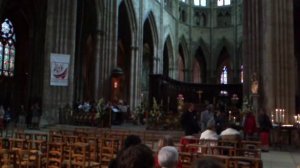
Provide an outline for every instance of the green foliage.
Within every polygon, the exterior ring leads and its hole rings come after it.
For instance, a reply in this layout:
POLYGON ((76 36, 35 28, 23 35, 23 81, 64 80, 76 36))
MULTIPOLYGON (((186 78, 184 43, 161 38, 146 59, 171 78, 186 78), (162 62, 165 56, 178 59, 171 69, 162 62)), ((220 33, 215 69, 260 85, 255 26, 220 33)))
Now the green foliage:
POLYGON ((105 106, 105 102, 103 98, 102 98, 98 100, 96 107, 96 111, 97 111, 96 115, 96 119, 102 119, 106 113, 105 106))
POLYGON ((150 110, 148 119, 150 124, 157 124, 162 118, 162 114, 161 107, 157 102, 155 98, 153 98, 153 104, 151 110, 150 110))

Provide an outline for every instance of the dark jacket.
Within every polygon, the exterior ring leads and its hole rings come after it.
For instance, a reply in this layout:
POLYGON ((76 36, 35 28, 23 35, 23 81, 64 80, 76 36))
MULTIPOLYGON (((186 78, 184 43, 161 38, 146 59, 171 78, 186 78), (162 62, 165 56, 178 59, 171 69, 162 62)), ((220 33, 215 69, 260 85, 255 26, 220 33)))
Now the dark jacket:
POLYGON ((260 114, 258 118, 258 121, 261 133, 262 132, 269 132, 272 127, 272 124, 267 114, 263 113, 265 114, 260 114))
POLYGON ((186 111, 182 114, 181 119, 181 124, 185 132, 185 135, 191 135, 195 134, 199 132, 199 128, 197 120, 197 116, 195 112, 192 112, 186 111))

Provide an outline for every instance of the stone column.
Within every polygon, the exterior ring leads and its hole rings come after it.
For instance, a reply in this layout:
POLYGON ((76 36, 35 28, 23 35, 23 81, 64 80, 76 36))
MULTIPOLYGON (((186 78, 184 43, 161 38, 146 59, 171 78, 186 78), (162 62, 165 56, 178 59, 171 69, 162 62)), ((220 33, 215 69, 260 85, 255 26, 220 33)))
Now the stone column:
POLYGON ((140 91, 140 80, 139 82, 140 77, 140 73, 139 65, 138 67, 140 57, 138 57, 139 51, 139 47, 135 46, 132 46, 131 49, 131 61, 130 78, 130 107, 133 109, 137 106, 140 101, 138 100, 140 91))
POLYGON ((106 1, 100 0, 96 1, 98 13, 97 40, 96 57, 95 82, 96 80, 95 87, 95 98, 98 99, 102 97, 107 98, 105 99, 110 99, 110 91, 111 93, 110 81, 111 73, 116 64, 116 58, 117 42, 116 38, 117 30, 117 22, 115 9, 116 3, 115 1, 107 0, 106 1))
POLYGON ((74 71, 75 53, 76 31, 76 24, 77 4, 77 0, 48 0, 47 5, 47 21, 46 28, 45 49, 44 68, 43 109, 43 115, 41 121, 41 125, 53 124, 57 123, 59 118, 59 109, 67 104, 72 105, 73 100, 74 88, 74 71), (54 86, 50 86, 50 54, 53 53, 70 54, 69 77, 68 86, 64 87, 54 86))
POLYGON ((277 108, 284 109, 286 112, 285 123, 291 122, 295 111, 295 79, 294 60, 293 19, 293 0, 244 0, 244 49, 245 73, 246 79, 244 87, 244 93, 249 94, 249 89, 251 85, 251 75, 256 72, 258 74, 260 102, 259 106, 265 108, 269 114, 277 108))
POLYGON ((295 76, 294 63, 294 54, 293 25, 293 0, 279 1, 281 0, 265 0, 263 5, 265 8, 263 13, 264 19, 264 27, 263 31, 264 35, 264 47, 263 53, 264 59, 263 63, 264 71, 264 87, 265 91, 266 107, 268 111, 273 111, 277 108, 286 110, 285 119, 284 123, 292 122, 292 117, 295 112, 295 76))

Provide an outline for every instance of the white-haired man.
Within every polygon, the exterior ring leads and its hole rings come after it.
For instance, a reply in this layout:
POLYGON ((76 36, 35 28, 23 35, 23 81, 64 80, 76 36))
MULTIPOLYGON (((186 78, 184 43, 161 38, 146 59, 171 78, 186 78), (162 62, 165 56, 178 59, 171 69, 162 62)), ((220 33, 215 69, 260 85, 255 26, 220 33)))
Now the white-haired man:
POLYGON ((161 148, 158 154, 158 162, 161 167, 162 168, 177 168, 178 160, 178 152, 176 148, 172 146, 166 146, 162 148, 161 148))

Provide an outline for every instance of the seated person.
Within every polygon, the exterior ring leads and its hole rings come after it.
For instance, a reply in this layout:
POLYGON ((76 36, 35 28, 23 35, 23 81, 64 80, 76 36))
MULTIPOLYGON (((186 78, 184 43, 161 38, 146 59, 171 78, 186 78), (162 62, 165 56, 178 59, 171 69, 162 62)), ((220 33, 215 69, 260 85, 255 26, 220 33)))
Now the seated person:
MULTIPOLYGON (((167 135, 159 139, 158 144, 158 152, 161 151, 159 150, 166 146, 170 146, 174 147, 174 145, 173 138, 171 136, 167 135)), ((155 168, 161 168, 161 166, 159 164, 158 158, 158 154, 155 157, 155 168)), ((182 168, 182 165, 180 161, 178 161, 177 164, 177 168, 182 168)))
POLYGON ((207 129, 203 132, 201 134, 199 144, 200 145, 204 146, 198 148, 198 153, 207 153, 210 151, 206 150, 206 147, 213 146, 217 146, 218 142, 216 141, 220 138, 219 137, 215 131, 215 122, 212 118, 207 124, 207 129))
POLYGON ((219 138, 219 137, 215 131, 215 121, 212 119, 208 121, 207 125, 207 129, 203 132, 201 133, 200 140, 218 140, 219 138))
POLYGON ((140 144, 141 144, 142 141, 141 140, 139 136, 135 135, 128 135, 125 140, 124 143, 124 145, 120 152, 118 153, 117 158, 110 161, 109 166, 108 168, 117 168, 117 160, 119 156, 120 155, 128 148, 132 146, 134 146, 140 144))
POLYGON ((140 145, 135 145, 130 147, 121 153, 118 159, 118 168, 153 168, 154 166, 154 162, 153 153, 151 149, 147 146, 143 144, 138 144, 140 145))
POLYGON ((224 140, 239 140, 241 139, 240 134, 240 132, 235 129, 234 128, 235 125, 232 123, 228 123, 227 125, 227 129, 223 130, 220 135, 221 139, 224 140))
POLYGON ((162 148, 161 148, 158 154, 158 161, 161 168, 177 168, 178 158, 179 158, 177 149, 175 147, 171 146, 166 146, 162 148))

